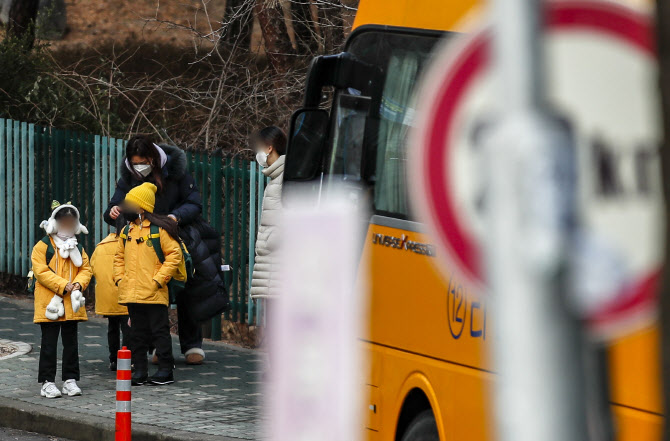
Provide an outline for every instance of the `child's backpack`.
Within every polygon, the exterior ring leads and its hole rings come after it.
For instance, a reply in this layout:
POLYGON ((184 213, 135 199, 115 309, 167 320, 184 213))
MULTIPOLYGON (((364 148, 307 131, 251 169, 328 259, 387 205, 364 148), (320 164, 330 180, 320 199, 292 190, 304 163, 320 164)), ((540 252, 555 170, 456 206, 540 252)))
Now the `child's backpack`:
MULTIPOLYGON (((47 245, 46 254, 46 262, 48 266, 55 253, 50 237, 48 235, 39 240, 47 245)), ((27 290, 30 294, 34 294, 35 289, 37 280, 32 269, 31 269, 26 277, 28 277, 27 290)), ((84 250, 82 244, 78 243, 77 247, 80 253, 84 250)), ((52 272, 56 272, 54 270, 50 268, 52 272)))
MULTIPOLYGON (((183 241, 179 240, 180 247, 182 252, 183 258, 178 267, 178 272, 168 283, 169 300, 171 304, 177 304, 177 295, 184 290, 187 279, 194 276, 194 267, 192 258, 183 241)), ((166 260, 160 243, 160 231, 159 227, 155 225, 150 225, 150 233, 148 237, 155 252, 161 264, 166 260)), ((124 241, 124 247, 128 238, 129 224, 122 230, 121 237, 124 241)))

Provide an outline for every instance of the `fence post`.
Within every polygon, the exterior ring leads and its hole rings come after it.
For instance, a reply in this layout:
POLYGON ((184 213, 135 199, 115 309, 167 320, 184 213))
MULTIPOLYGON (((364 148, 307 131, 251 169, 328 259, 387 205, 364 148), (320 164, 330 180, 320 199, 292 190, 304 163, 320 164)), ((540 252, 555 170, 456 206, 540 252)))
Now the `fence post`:
POLYGON ((250 163, 250 167, 249 182, 250 186, 249 193, 249 221, 248 225, 249 230, 248 275, 248 283, 249 289, 248 296, 248 324, 251 325, 255 323, 254 310, 254 302, 251 297, 251 289, 253 277, 253 271, 255 263, 255 246, 256 224, 256 180, 257 164, 255 161, 250 163))
MULTIPOLYGON (((6 131, 5 126, 6 122, 4 118, 0 118, 0 185, 6 186, 6 158, 7 154, 6 139, 6 131)), ((0 191, 0 231, 2 232, 6 231, 5 217, 7 212, 6 208, 8 200, 6 197, 5 190, 0 191)), ((0 234, 0 272, 6 271, 6 257, 7 253, 6 248, 6 234, 0 234)))
MULTIPOLYGON (((221 224, 221 211, 222 207, 221 200, 222 196, 221 167, 221 157, 220 153, 216 152, 212 155, 211 162, 211 171, 212 169, 210 196, 211 194, 211 221, 214 228, 219 234, 220 238, 222 233, 221 224)), ((212 340, 221 340, 221 314, 217 314, 211 321, 211 336, 212 340)), ((224 262, 217 262, 218 266, 224 262)))
POLYGON ((20 121, 14 121, 14 137, 13 144, 14 150, 13 165, 14 183, 13 181, 14 195, 13 206, 12 208, 15 213, 14 218, 14 236, 13 234, 14 245, 13 274, 18 275, 21 270, 20 264, 21 248, 21 240, 20 242, 21 232, 20 221, 21 217, 19 212, 17 211, 20 207, 20 138, 20 121))
POLYGON ((57 179, 62 182, 63 189, 62 198, 58 200, 62 203, 64 203, 72 199, 71 179, 69 179, 70 173, 70 164, 72 156, 70 149, 70 145, 71 131, 65 130, 61 139, 62 164, 62 168, 57 170, 56 180, 57 179))
POLYGON ((234 301, 233 305, 234 309, 234 320, 239 321, 242 313, 241 308, 239 285, 239 267, 240 259, 239 240, 238 236, 239 230, 239 199, 238 195, 239 191, 239 157, 233 157, 233 202, 235 218, 233 224, 233 253, 234 251, 233 264, 234 277, 233 281, 234 301))
MULTIPOLYGON (((100 219, 102 214, 102 201, 110 201, 109 192, 109 184, 108 180, 109 170, 109 138, 103 136, 101 146, 101 179, 102 187, 100 204, 100 208, 96 214, 96 219, 100 219)), ((96 243, 100 242, 106 235, 103 230, 107 224, 101 221, 99 231, 99 239, 96 243)))
POLYGON ((248 165, 246 160, 242 160, 240 167, 241 198, 240 199, 241 210, 240 231, 240 246, 241 250, 239 261, 240 305, 240 323, 249 323, 246 318, 246 314, 248 307, 248 299, 250 288, 250 283, 247 287, 248 277, 246 276, 245 269, 248 273, 248 258, 249 246, 248 235, 249 233, 247 219, 249 213, 252 209, 247 210, 247 205, 248 197, 247 193, 249 185, 248 181, 249 177, 248 165))
POLYGON ((5 195, 6 201, 6 217, 7 221, 6 229, 7 233, 6 237, 8 238, 6 245, 7 262, 6 269, 8 273, 13 273, 13 261, 12 257, 13 253, 12 241, 14 237, 13 229, 14 225, 13 192, 12 194, 14 177, 13 166, 13 120, 6 120, 6 127, 7 131, 6 146, 6 191, 5 195))
POLYGON ((95 218, 94 227, 94 241, 97 245, 102 239, 101 234, 102 211, 101 206, 101 178, 100 174, 101 160, 101 138, 99 135, 95 135, 94 142, 94 197, 95 213, 94 220, 95 218))
MULTIPOLYGON (((21 218, 24 223, 29 220, 28 193, 28 125, 26 121, 21 124, 21 156, 20 160, 21 164, 21 218)), ((28 273, 29 263, 28 240, 28 229, 25 225, 20 228, 21 234, 21 266, 20 275, 24 276, 28 273)))
MULTIPOLYGON (((28 235, 29 247, 32 247, 35 242, 35 194, 37 187, 35 180, 35 141, 34 137, 35 133, 35 124, 29 124, 28 143, 28 158, 29 162, 28 166, 29 192, 28 198, 29 212, 28 220, 29 224, 28 229, 28 235)), ((30 266, 30 253, 28 249, 28 256, 29 268, 30 266)), ((0 176, 0 182, 2 182, 2 178, 0 176)))
MULTIPOLYGON (((224 227, 224 259, 226 264, 232 267, 230 259, 230 231, 231 205, 230 196, 231 198, 230 169, 231 161, 229 157, 224 157, 224 180, 225 192, 224 227)), ((225 318, 230 319, 234 314, 232 309, 225 312, 225 318)), ((231 302, 234 308, 234 297, 232 292, 229 293, 231 302)), ((226 281, 227 288, 229 288, 228 279, 226 281)), ((233 274, 226 274, 231 278, 233 274)))
MULTIPOLYGON (((117 140, 113 138, 110 138, 109 149, 109 198, 104 202, 108 202, 111 198, 115 190, 116 178, 115 180, 116 175, 117 161, 116 163, 117 152, 116 154, 117 146, 117 140)), ((111 232, 111 227, 106 226, 108 233, 111 232)), ((98 216, 102 216, 102 213, 99 213, 98 216)))
MULTIPOLYGON (((260 219, 262 212, 263 201, 265 186, 267 178, 262 172, 262 168, 259 168, 258 179, 258 188, 257 215, 257 225, 260 225, 260 219)), ((264 299, 259 299, 256 306, 256 312, 257 322, 258 326, 265 326, 265 303, 264 299)))

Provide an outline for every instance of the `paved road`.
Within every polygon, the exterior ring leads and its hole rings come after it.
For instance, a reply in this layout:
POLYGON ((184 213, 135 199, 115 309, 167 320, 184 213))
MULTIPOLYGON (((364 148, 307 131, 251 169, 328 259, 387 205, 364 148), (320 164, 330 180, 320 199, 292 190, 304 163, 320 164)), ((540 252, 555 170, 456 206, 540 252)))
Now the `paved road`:
MULTIPOLYGON (((179 430, 190 433, 251 440, 261 438, 261 403, 262 397, 260 376, 264 359, 262 353, 217 343, 206 343, 203 348, 208 356, 203 366, 187 366, 180 354, 177 338, 173 336, 173 349, 176 359, 175 384, 163 387, 145 386, 132 388, 133 423, 149 425, 163 432, 179 430)), ((37 378, 40 332, 39 326, 32 323, 33 302, 0 296, 0 340, 25 342, 32 345, 32 352, 0 361, 0 401, 7 399, 37 406, 47 412, 51 409, 105 418, 112 422, 115 415, 115 373, 109 371, 105 319, 92 319, 80 325, 79 336, 81 379, 79 383, 84 396, 51 400, 40 397, 37 378)), ((57 385, 61 386, 60 361, 57 375, 57 385)))
POLYGON ((35 433, 11 429, 0 427, 0 441, 71 441, 64 438, 58 438, 46 435, 35 434, 35 433))

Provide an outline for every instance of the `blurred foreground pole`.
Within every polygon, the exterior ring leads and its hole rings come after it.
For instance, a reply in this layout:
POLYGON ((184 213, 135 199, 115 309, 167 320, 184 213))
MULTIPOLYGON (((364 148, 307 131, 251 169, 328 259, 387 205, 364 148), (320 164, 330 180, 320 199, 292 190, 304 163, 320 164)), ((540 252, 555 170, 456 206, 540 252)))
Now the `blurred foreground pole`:
MULTIPOLYGON (((666 209, 666 217, 670 219, 670 3, 666 0, 657 0, 656 5, 657 20, 656 27, 660 77, 664 139, 660 152, 664 193, 666 209)), ((662 278, 662 285, 660 295, 661 354, 662 363, 663 397, 666 409, 670 402, 670 299, 670 246, 666 245, 666 252, 662 278)), ((666 421, 663 440, 670 441, 670 425, 666 421)), ((670 236, 670 222, 666 222, 666 241, 670 236)))
POLYGON ((360 254, 360 217, 357 210, 345 196, 331 195, 316 206, 310 197, 301 198, 292 192, 293 199, 283 209, 280 231, 272 233, 281 237, 279 296, 268 304, 268 328, 270 343, 270 368, 271 380, 268 392, 270 404, 270 428, 269 438, 273 441, 358 441, 362 433, 363 422, 358 420, 362 403, 362 369, 360 355, 361 318, 363 313, 363 291, 356 283, 356 269, 360 254))
POLYGON ((502 441, 585 441, 587 437, 582 348, 579 323, 567 309, 567 272, 575 205, 575 159, 570 137, 565 128, 549 114, 544 102, 543 66, 541 42, 541 9, 539 0, 494 0, 493 17, 494 22, 493 55, 498 94, 497 118, 485 137, 488 182, 486 260, 491 297, 496 309, 497 341, 493 348, 499 379, 495 384, 497 427, 497 438, 502 441))

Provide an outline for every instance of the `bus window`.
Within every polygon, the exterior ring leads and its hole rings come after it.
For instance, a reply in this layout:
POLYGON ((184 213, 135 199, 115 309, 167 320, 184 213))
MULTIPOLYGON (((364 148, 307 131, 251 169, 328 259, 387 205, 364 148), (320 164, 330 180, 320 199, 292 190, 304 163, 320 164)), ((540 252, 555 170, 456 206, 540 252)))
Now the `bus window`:
POLYGON ((348 93, 339 93, 336 98, 333 108, 333 126, 332 145, 326 169, 330 179, 338 178, 347 181, 361 181, 361 164, 366 120, 370 104, 370 98, 348 93))
POLYGON ((420 61, 420 55, 414 52, 404 51, 392 55, 388 66, 386 80, 382 94, 379 118, 376 173, 377 177, 374 195, 375 208, 380 211, 409 216, 407 196, 406 167, 406 153, 405 148, 407 132, 411 125, 414 111, 410 104, 419 71, 420 61))
POLYGON ((429 60, 434 47, 441 37, 448 37, 450 33, 417 30, 403 31, 396 29, 379 30, 375 29, 365 31, 351 37, 347 48, 359 61, 379 68, 382 80, 377 82, 378 86, 370 90, 370 107, 365 125, 362 177, 366 184, 371 185, 373 208, 379 214, 407 219, 411 217, 407 194, 406 165, 406 137, 413 120, 414 112, 412 101, 421 72, 429 60))

